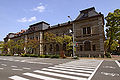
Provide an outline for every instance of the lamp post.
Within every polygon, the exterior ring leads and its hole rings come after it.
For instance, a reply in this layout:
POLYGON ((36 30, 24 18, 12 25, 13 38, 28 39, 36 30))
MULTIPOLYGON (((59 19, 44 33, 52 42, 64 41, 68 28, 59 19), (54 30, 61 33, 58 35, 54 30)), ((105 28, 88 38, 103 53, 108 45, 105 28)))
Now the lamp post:
MULTIPOLYGON (((72 33, 73 39, 73 56, 72 54, 73 58, 75 56, 74 49, 74 21, 72 25, 73 29, 72 33)), ((69 15, 68 18, 72 21, 71 17, 69 15)))

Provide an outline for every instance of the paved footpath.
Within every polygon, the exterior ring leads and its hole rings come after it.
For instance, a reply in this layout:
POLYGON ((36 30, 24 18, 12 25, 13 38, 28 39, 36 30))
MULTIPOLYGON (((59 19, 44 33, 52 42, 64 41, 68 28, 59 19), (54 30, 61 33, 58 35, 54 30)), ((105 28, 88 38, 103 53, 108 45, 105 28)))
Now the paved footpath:
POLYGON ((97 71, 91 80, 120 80, 120 63, 118 61, 112 60, 104 60, 100 67, 99 67, 97 71))

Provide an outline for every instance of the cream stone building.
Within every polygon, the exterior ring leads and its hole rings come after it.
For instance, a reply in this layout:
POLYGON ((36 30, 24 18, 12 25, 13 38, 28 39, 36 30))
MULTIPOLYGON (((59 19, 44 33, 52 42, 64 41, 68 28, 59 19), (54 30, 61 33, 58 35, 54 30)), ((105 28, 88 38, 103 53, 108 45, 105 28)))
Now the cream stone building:
POLYGON ((74 43, 79 45, 75 47, 77 48, 76 49, 75 53, 77 56, 84 57, 88 56, 89 57, 99 57, 104 55, 104 37, 105 39, 104 32, 104 18, 103 14, 96 12, 95 8, 93 7, 91 8, 90 8, 80 11, 80 13, 76 19, 72 21, 70 21, 63 23, 52 26, 49 24, 43 21, 29 26, 28 30, 22 30, 21 32, 17 33, 12 33, 8 34, 4 40, 6 42, 10 39, 14 40, 15 41, 20 40, 18 39, 23 39, 27 42, 28 39, 37 39, 39 42, 40 43, 38 48, 35 52, 33 49, 33 53, 40 54, 60 54, 60 51, 64 49, 64 53, 67 54, 68 52, 69 51, 65 50, 66 46, 67 43, 63 43, 63 45, 61 45, 57 43, 49 43, 44 41, 44 35, 47 31, 48 32, 55 34, 56 36, 65 35, 73 35, 68 31, 73 30, 73 23, 74 25, 74 38, 76 43, 74 43))

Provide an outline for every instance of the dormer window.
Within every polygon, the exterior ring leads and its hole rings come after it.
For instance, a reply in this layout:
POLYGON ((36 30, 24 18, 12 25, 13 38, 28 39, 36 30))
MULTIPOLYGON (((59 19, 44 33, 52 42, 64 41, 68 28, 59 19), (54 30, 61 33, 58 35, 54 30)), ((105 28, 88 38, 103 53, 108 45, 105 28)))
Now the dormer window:
POLYGON ((84 17, 88 17, 88 12, 85 12, 83 16, 84 17))

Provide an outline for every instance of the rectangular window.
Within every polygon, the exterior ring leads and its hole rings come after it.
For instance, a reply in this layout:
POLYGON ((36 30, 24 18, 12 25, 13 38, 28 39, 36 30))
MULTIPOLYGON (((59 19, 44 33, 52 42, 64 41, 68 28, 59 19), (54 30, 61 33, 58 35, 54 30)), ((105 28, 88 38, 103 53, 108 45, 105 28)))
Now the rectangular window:
POLYGON ((82 45, 80 45, 80 51, 84 50, 82 49, 82 45))
POLYGON ((83 34, 86 34, 86 28, 83 28, 83 34))
POLYGON ((96 51, 96 47, 97 46, 93 45, 93 51, 96 51))
POLYGON ((91 34, 91 27, 87 27, 87 34, 91 34))

